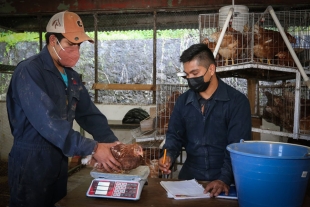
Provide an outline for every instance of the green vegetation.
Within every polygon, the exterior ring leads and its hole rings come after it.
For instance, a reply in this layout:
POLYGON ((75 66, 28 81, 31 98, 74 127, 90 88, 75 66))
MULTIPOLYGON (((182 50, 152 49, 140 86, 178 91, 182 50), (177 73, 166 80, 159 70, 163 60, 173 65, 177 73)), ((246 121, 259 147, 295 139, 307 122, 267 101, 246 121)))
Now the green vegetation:
POLYGON ((11 47, 15 46, 18 42, 29 41, 38 41, 39 39, 39 35, 38 33, 30 32, 20 33, 6 32, 2 32, 0 36, 0 42, 5 42, 7 43, 7 47, 11 47))
MULTIPOLYGON (((134 30, 130 31, 119 31, 99 32, 98 35, 98 39, 102 41, 107 40, 119 40, 142 39, 152 39, 153 37, 153 30, 134 30)), ((9 32, 1 32, 0 35, 0 42, 6 42, 7 44, 7 48, 10 48, 15 46, 18 42, 29 41, 35 41, 35 42, 39 41, 39 34, 34 32, 16 33, 8 31, 9 32)), ((158 30, 157 33, 157 38, 169 39, 180 38, 184 37, 184 35, 188 35, 194 32, 191 30, 180 29, 178 30, 158 30)), ((88 32, 88 35, 94 38, 94 32, 88 32)), ((43 33, 43 42, 45 42, 45 37, 43 33)))

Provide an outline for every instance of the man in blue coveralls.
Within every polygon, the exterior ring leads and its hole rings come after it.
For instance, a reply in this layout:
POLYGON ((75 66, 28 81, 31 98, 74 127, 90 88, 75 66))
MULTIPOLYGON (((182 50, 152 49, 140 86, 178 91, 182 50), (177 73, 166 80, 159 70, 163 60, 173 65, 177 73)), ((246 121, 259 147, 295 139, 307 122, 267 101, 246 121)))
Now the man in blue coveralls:
POLYGON ((66 195, 67 185, 68 157, 76 155, 84 156, 93 154, 97 162, 102 164, 107 171, 118 170, 120 165, 111 154, 110 147, 119 143, 117 138, 108 126, 107 119, 98 109, 91 100, 87 90, 82 83, 77 72, 72 69, 80 57, 79 49, 82 42, 87 41, 94 42, 84 31, 83 22, 77 14, 66 11, 55 14, 50 20, 46 28, 46 45, 40 53, 20 62, 14 71, 7 95, 7 108, 11 131, 14 137, 14 143, 9 155, 9 167, 8 171, 10 192, 10 206, 50 207, 66 195), (86 138, 72 129, 74 119, 84 129, 93 136, 95 140, 86 138))
POLYGON ((210 197, 217 196, 222 192, 228 195, 229 186, 233 181, 233 175, 230 155, 226 147, 232 143, 240 142, 240 139, 251 140, 251 114, 249 102, 245 95, 223 82, 216 74, 216 68, 213 54, 206 44, 194 44, 182 53, 180 60, 183 64, 184 70, 188 84, 190 89, 179 97, 176 102, 170 119, 163 148, 167 150, 166 162, 163 165, 163 156, 159 161, 160 169, 166 174, 172 173, 170 169, 180 153, 183 146, 186 149, 187 157, 179 174, 179 179, 185 180, 192 179, 208 181, 212 181, 205 187, 205 192, 210 192, 210 197))

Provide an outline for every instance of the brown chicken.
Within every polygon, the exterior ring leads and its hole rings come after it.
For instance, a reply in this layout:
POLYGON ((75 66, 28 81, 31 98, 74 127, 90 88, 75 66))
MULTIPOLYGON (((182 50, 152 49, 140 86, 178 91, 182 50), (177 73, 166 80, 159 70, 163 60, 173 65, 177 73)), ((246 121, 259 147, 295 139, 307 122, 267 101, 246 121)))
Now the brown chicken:
MULTIPOLYGON (((211 51, 214 52, 216 46, 216 42, 210 42, 208 38, 204 38, 202 41, 203 44, 206 44, 211 51)), ((217 66, 222 66, 221 61, 220 63, 220 59, 221 57, 219 53, 218 53, 215 58, 215 60, 217 64, 217 66)))
POLYGON ((290 51, 281 51, 274 56, 278 57, 278 65, 290 66, 294 66, 294 60, 289 52, 290 51))
POLYGON ((160 154, 160 149, 155 147, 149 147, 144 149, 144 155, 142 161, 142 165, 148 166, 150 170, 150 173, 148 177, 153 178, 158 178, 159 176, 159 168, 158 161, 160 154))
MULTIPOLYGON (((261 62, 263 62, 263 59, 267 59, 267 64, 271 64, 271 59, 274 59, 275 55, 281 51, 286 51, 287 47, 280 33, 280 32, 263 28, 256 24, 255 23, 254 30, 254 46, 253 48, 254 56, 260 59, 261 62)), ((296 43, 296 39, 291 35, 287 32, 286 34, 290 43, 296 43)))
MULTIPOLYGON (((229 26, 225 32, 225 33, 218 52, 225 60, 225 65, 228 65, 228 60, 230 59, 231 60, 231 64, 235 64, 235 59, 239 58, 241 55, 243 50, 246 46, 246 42, 243 37, 242 33, 236 30, 229 26)), ((211 33, 211 38, 217 43, 219 39, 221 32, 222 31, 220 31, 212 34, 211 33)))
POLYGON ((111 147, 111 150, 112 154, 118 162, 122 165, 121 169, 124 170, 130 170, 136 168, 141 165, 141 161, 143 156, 143 150, 141 146, 139 144, 135 143, 133 144, 119 144, 113 147, 111 147))
POLYGON ((310 125, 310 116, 306 116, 308 117, 301 118, 300 121, 300 131, 301 129, 304 133, 308 133, 309 135, 310 125))
POLYGON ((286 100, 284 96, 275 95, 269 92, 270 91, 265 91, 265 94, 268 100, 265 107, 264 106, 263 114, 263 118, 267 121, 273 123, 278 126, 282 126, 284 128, 289 131, 292 131, 293 127, 293 123, 294 103, 293 105, 287 102, 287 98, 286 100))
MULTIPOLYGON (((294 116, 295 96, 292 92, 286 91, 283 92, 283 95, 274 95, 268 91, 264 91, 267 98, 267 102, 264 108, 262 119, 263 117, 266 121, 282 127, 291 133, 293 131, 294 123, 294 116)), ((310 101, 302 98, 300 101, 300 130, 310 130, 310 101)))
MULTIPOLYGON (((141 163, 143 155, 143 151, 142 147, 138 144, 134 143, 135 144, 119 144, 115 146, 110 149, 112 154, 117 161, 121 164, 121 168, 122 172, 128 171, 136 168, 141 165, 141 163)), ((93 159, 91 155, 89 156, 88 156, 82 160, 82 164, 86 164, 91 166, 102 172, 105 172, 105 170, 102 165, 102 164, 97 163, 94 158, 93 159)))
POLYGON ((210 42, 208 38, 204 38, 202 41, 202 43, 208 45, 209 49, 213 52, 216 46, 216 43, 214 42, 210 42))

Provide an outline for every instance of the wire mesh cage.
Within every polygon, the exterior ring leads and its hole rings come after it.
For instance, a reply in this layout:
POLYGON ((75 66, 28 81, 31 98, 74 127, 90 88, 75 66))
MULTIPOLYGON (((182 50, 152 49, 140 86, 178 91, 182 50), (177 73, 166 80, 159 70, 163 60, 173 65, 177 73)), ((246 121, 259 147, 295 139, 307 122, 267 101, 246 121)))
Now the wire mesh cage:
POLYGON ((150 172, 149 177, 152 178, 157 178, 161 176, 159 169, 158 163, 159 157, 160 159, 161 148, 160 146, 163 140, 157 139, 155 139, 155 130, 148 131, 142 132, 140 127, 132 130, 131 129, 131 133, 134 138, 133 142, 135 142, 139 144, 143 148, 143 152, 142 165, 148 166, 150 168, 150 172))
POLYGON ((131 130, 132 135, 135 139, 135 141, 142 145, 144 152, 143 164, 149 166, 150 170, 150 177, 154 178, 163 176, 159 170, 158 165, 158 160, 162 151, 162 144, 165 139, 165 135, 168 128, 168 125, 172 111, 176 102, 177 98, 188 89, 188 85, 178 84, 158 84, 156 92, 156 109, 155 126, 155 130, 148 131, 142 132, 141 127, 131 130))
POLYGON ((178 84, 161 84, 157 85, 157 94, 156 100, 157 98, 156 107, 157 111, 156 124, 156 137, 159 138, 163 137, 164 138, 168 128, 168 124, 174 107, 177 99, 181 94, 188 90, 188 85, 178 84))
MULTIPOLYGON (((306 10, 302 11, 278 11, 273 14, 269 6, 264 13, 249 13, 246 9, 232 13, 231 18, 227 18, 228 14, 222 12, 211 14, 199 14, 199 28, 200 42, 207 44, 214 53, 218 52, 216 57, 216 62, 218 67, 217 72, 221 78, 234 77, 248 79, 252 79, 260 81, 258 94, 256 96, 260 116, 265 120, 278 126, 280 131, 287 132, 283 135, 296 138, 300 135, 305 135, 303 138, 309 139, 309 125, 308 127, 309 111, 308 105, 309 97, 307 86, 296 87, 298 72, 302 69, 309 74, 310 58, 310 11, 306 10), (221 33, 227 19, 228 23, 227 28, 223 34, 223 40, 221 33), (302 68, 297 67, 299 63, 302 68), (280 34, 283 28, 283 35, 280 34)), ((271 130, 267 133, 272 133, 271 130)))
MULTIPOLYGON (((264 13, 262 14, 254 14, 253 30, 254 32, 254 43, 253 50, 255 58, 259 58, 259 62, 267 61, 267 64, 272 64, 277 65, 283 67, 297 67, 295 62, 292 57, 283 39, 280 35, 279 30, 276 26, 275 21, 269 13, 264 13), (259 54, 263 52, 263 54, 259 54)), ((290 42, 302 66, 308 70, 309 70, 309 62, 310 58, 309 54, 310 44, 310 11, 284 11, 280 12, 276 12, 277 17, 284 30, 289 42, 290 42)))
MULTIPOLYGON (((216 59, 218 66, 228 66, 249 63, 254 63, 265 64, 271 66, 278 66, 282 68, 295 68, 296 64, 292 57, 284 40, 281 35, 271 14, 267 12, 263 13, 243 13, 237 12, 232 15, 217 54, 216 59)), ((284 11, 282 12, 276 12, 276 16, 284 30, 291 46, 292 46, 302 66, 309 70, 309 65, 310 55, 309 51, 310 45, 310 11, 284 11)), ((223 25, 223 16, 220 12, 213 14, 203 14, 199 15, 200 42, 207 43, 210 49, 214 50, 218 42, 223 25)))
POLYGON ((259 100, 260 108, 260 114, 267 122, 272 123, 279 127, 280 131, 284 131, 286 132, 293 133, 294 125, 299 125, 298 133, 304 135, 310 134, 310 110, 309 89, 305 85, 301 86, 300 91, 300 114, 298 118, 298 123, 294 123, 295 105, 296 98, 295 89, 295 80, 289 80, 287 81, 278 81, 277 83, 271 84, 262 83, 259 87, 260 101, 259 100))
POLYGON ((150 141, 148 142, 138 143, 142 145, 143 149, 143 158, 142 163, 150 168, 150 172, 149 177, 152 178, 157 178, 161 176, 159 169, 158 161, 160 157, 161 150, 159 146, 161 142, 157 141, 150 141))
MULTIPOLYGON (((250 32, 244 32, 243 27, 248 24, 251 20, 251 15, 247 13, 240 18, 234 17, 230 20, 228 28, 221 43, 220 47, 216 56, 216 60, 217 66, 225 66, 243 63, 251 62, 250 44, 251 34, 250 32)), ((203 14, 199 15, 200 42, 207 44, 210 49, 214 52, 220 36, 223 25, 223 21, 226 16, 224 16, 219 13, 215 13, 213 14, 203 14)))

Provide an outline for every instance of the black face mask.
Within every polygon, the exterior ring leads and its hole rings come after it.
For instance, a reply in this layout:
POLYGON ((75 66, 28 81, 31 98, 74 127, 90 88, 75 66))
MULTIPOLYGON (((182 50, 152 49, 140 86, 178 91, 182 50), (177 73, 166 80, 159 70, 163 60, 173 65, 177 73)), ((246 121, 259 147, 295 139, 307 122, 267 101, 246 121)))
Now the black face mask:
POLYGON ((203 76, 192 78, 187 78, 188 84, 190 88, 191 89, 196 92, 202 92, 206 90, 209 86, 210 82, 212 76, 211 76, 209 81, 205 82, 204 81, 204 77, 208 70, 207 70, 205 74, 203 76))

